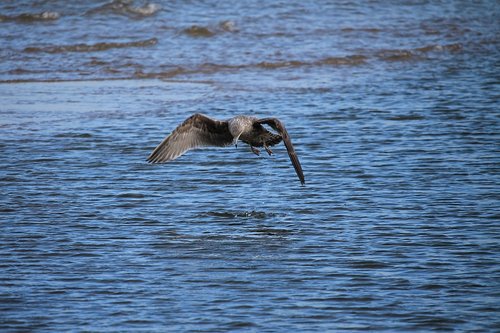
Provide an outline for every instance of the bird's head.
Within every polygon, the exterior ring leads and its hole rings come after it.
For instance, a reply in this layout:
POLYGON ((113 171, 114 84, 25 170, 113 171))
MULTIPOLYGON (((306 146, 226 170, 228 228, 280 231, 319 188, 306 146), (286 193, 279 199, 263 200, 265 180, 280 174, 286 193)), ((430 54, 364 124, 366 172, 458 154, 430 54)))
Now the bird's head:
POLYGON ((247 122, 245 118, 240 116, 238 116, 229 120, 228 124, 230 133, 233 137, 233 143, 237 149, 237 143, 241 135, 245 132, 246 128, 246 126, 248 126, 247 122))

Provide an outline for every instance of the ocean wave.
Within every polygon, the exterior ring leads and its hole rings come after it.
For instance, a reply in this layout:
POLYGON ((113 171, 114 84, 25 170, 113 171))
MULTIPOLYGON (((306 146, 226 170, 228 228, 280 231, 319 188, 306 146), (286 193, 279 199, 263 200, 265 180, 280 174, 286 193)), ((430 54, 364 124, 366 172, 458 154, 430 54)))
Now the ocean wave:
POLYGON ((366 62, 366 57, 362 55, 351 55, 353 56, 337 57, 327 57, 319 60, 313 61, 302 61, 292 60, 288 61, 266 62, 262 62, 255 64, 255 67, 269 69, 289 67, 317 66, 331 66, 354 65, 360 65, 366 62))
MULTIPOLYGON (((327 56, 317 59, 304 59, 298 58, 294 59, 256 60, 249 58, 247 62, 235 63, 220 63, 204 62, 197 64, 189 65, 183 62, 163 64, 143 62, 137 62, 117 63, 113 61, 106 61, 100 58, 93 58, 86 63, 84 68, 92 67, 91 71, 96 78, 145 79, 149 78, 156 79, 165 79, 193 75, 207 75, 219 73, 236 73, 240 71, 266 71, 293 70, 299 68, 309 68, 355 66, 361 66, 372 62, 423 61, 462 51, 464 47, 459 43, 451 44, 432 44, 410 49, 404 49, 358 50, 358 53, 345 56, 327 56)), ((83 44, 44 46, 29 46, 23 50, 28 53, 45 53, 54 54, 74 52, 96 52, 122 48, 144 48, 156 45, 158 41, 155 37, 151 39, 120 43, 116 42, 105 42, 94 44, 83 44)), ((26 80, 45 74, 50 78, 49 71, 38 72, 28 68, 19 66, 3 73, 9 76, 18 76, 13 80, 26 80)), ((68 68, 64 75, 71 75, 78 72, 68 68)), ((50 79, 57 79, 57 72, 50 79)))
POLYGON ((191 26, 182 30, 183 33, 188 35, 192 37, 211 37, 217 34, 217 33, 230 32, 232 33, 239 32, 239 29, 234 21, 229 20, 225 20, 220 22, 217 26, 213 27, 209 27, 196 25, 191 26))
POLYGON ((6 73, 13 75, 19 75, 38 74, 49 73, 48 71, 44 70, 36 70, 19 67, 16 67, 16 68, 6 71, 6 73))
POLYGON ((170 70, 158 72, 145 72, 141 69, 136 70, 134 74, 135 79, 136 78, 143 79, 166 79, 185 74, 190 74, 194 73, 193 71, 189 71, 181 67, 177 68, 174 68, 170 70))
POLYGON ((450 52, 460 52, 463 48, 462 44, 458 43, 453 44, 439 45, 429 45, 422 47, 411 49, 386 49, 376 52, 376 57, 384 61, 396 61, 417 60, 422 59, 427 57, 429 53, 450 52))
POLYGON ((254 67, 268 69, 275 69, 289 67, 297 67, 306 66, 309 62, 293 60, 288 60, 290 61, 281 61, 271 62, 265 61, 257 63, 258 64, 249 65, 246 67, 254 67))
POLYGON ((46 11, 39 13, 25 13, 13 16, 0 15, 0 22, 8 22, 12 21, 20 23, 31 23, 41 21, 52 21, 56 20, 60 18, 60 14, 57 12, 46 11))
POLYGON ((239 30, 239 29, 234 21, 228 20, 226 20, 219 23, 219 28, 227 32, 238 32, 239 30))
POLYGON ((320 60, 315 63, 318 65, 330 65, 334 66, 341 65, 360 65, 365 63, 368 58, 366 56, 362 55, 350 55, 352 56, 338 57, 330 57, 320 60))
POLYGON ((176 76, 196 74, 209 74, 221 72, 228 72, 242 70, 262 69, 267 70, 276 70, 289 68, 310 67, 331 66, 335 67, 346 66, 358 66, 363 65, 372 60, 387 61, 398 61, 427 59, 431 53, 450 52, 459 52, 462 48, 462 44, 449 44, 445 45, 430 45, 413 49, 388 49, 377 51, 371 55, 355 54, 347 56, 338 57, 332 56, 310 61, 304 60, 294 60, 266 61, 244 64, 227 64, 205 63, 188 68, 181 65, 176 66, 164 71, 149 72, 141 70, 136 71, 135 78, 171 78, 176 76))
POLYGON ((455 44, 439 45, 430 45, 423 47, 415 49, 416 51, 424 53, 431 52, 456 52, 461 51, 463 47, 462 44, 458 43, 453 43, 455 44))
POLYGON ((215 33, 215 32, 206 27, 194 25, 190 27, 183 30, 184 33, 190 36, 195 37, 210 37, 216 34, 215 33))
POLYGON ((407 50, 403 49, 402 50, 396 49, 392 49, 394 50, 384 50, 378 51, 376 55, 380 60, 389 61, 401 61, 415 59, 421 57, 421 54, 415 52, 411 50, 407 50))
POLYGON ((119 42, 104 42, 93 44, 78 44, 57 46, 35 47, 26 47, 23 51, 30 53, 36 53, 40 52, 47 53, 55 53, 78 52, 92 52, 103 51, 116 48, 142 47, 146 47, 156 45, 158 41, 156 38, 150 38, 150 39, 138 41, 118 43, 119 42))
POLYGON ((358 28, 346 27, 341 29, 342 32, 347 32, 345 33, 354 32, 362 32, 377 33, 382 32, 382 29, 376 28, 358 28))
POLYGON ((137 78, 159 78, 164 79, 171 78, 176 76, 194 74, 209 74, 227 71, 245 70, 252 69, 263 69, 270 70, 286 68, 325 66, 354 66, 364 64, 367 57, 360 55, 350 55, 352 56, 338 57, 328 57, 314 61, 301 61, 295 60, 267 62, 268 61, 246 64, 233 65, 231 64, 224 64, 204 63, 198 66, 191 68, 187 68, 180 66, 174 67, 165 71, 155 72, 145 72, 141 70, 136 71, 135 76, 137 78))
POLYGON ((154 15, 161 10, 162 7, 160 5, 153 3, 146 3, 142 6, 134 6, 133 1, 129 0, 113 0, 113 1, 98 7, 92 9, 86 12, 86 15, 103 14, 110 14, 121 15, 133 18, 139 18, 148 17, 154 15))

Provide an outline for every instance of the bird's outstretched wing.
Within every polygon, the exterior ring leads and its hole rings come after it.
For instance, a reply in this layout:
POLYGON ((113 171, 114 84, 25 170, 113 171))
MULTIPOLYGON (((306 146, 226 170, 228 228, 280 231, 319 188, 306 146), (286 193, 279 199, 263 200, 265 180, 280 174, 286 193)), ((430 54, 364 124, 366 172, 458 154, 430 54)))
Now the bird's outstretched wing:
POLYGON ((233 138, 229 130, 227 122, 215 120, 201 114, 194 114, 186 120, 180 125, 156 147, 146 160, 151 163, 161 163, 170 161, 177 158, 190 149, 206 146, 226 146, 232 143, 233 138))
POLYGON ((264 118, 256 121, 261 124, 267 124, 275 130, 280 134, 282 138, 293 166, 302 185, 304 185, 305 181, 302 168, 293 146, 291 140, 287 131, 285 127, 281 122, 281 121, 276 118, 264 118))

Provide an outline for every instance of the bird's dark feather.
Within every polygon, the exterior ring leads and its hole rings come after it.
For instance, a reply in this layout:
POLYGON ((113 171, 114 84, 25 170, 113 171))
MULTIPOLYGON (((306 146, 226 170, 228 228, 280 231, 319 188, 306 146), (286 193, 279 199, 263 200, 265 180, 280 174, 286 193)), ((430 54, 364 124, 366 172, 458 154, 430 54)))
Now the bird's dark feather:
POLYGON ((302 168, 293 146, 291 140, 285 127, 277 118, 264 118, 258 120, 257 123, 262 124, 268 125, 279 133, 283 141, 288 152, 289 157, 296 172, 298 177, 301 182, 301 184, 305 184, 305 180, 302 168))
POLYGON ((233 138, 229 131, 227 121, 221 121, 215 120, 201 114, 195 114, 186 120, 180 125, 156 147, 147 160, 149 163, 160 163, 172 160, 180 156, 187 150, 204 146, 227 146, 232 142, 233 138))

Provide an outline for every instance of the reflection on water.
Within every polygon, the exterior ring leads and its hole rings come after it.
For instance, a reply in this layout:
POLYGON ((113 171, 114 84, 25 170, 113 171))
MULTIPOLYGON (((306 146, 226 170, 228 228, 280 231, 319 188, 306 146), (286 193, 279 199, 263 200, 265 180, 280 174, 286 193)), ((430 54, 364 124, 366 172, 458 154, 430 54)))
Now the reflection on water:
POLYGON ((88 3, 45 2, 32 6, 31 1, 0 4, 1 57, 0 160, 0 290, 1 328, 13 331, 127 330, 134 331, 345 331, 430 330, 493 331, 498 327, 499 231, 499 154, 498 75, 494 68, 498 58, 498 5, 457 1, 451 4, 371 2, 367 3, 240 3, 107 1, 88 3), (195 111, 223 119, 242 113, 280 117, 290 132, 308 183, 300 187, 283 145, 275 147, 273 156, 254 156, 246 146, 195 150, 166 165, 150 165, 144 160, 162 138, 195 111))

